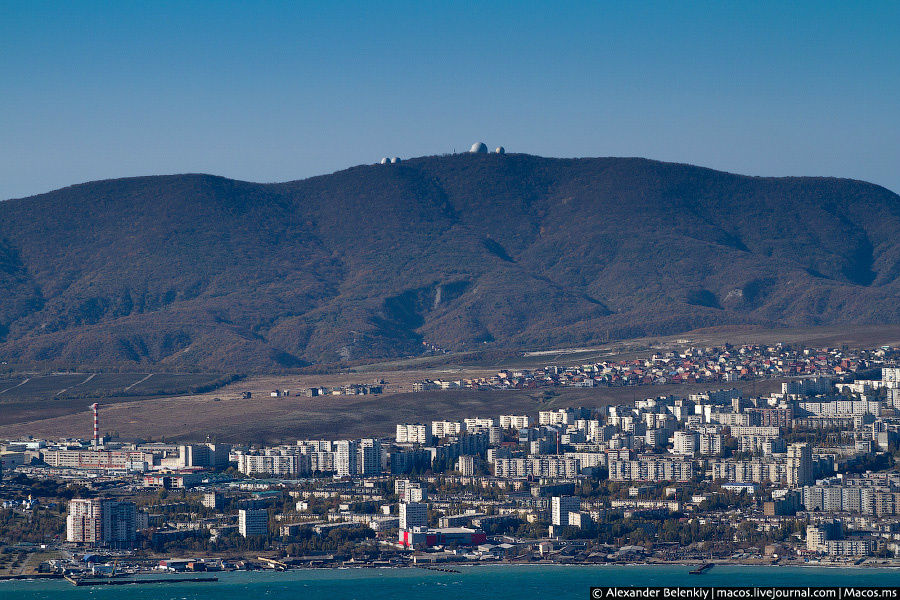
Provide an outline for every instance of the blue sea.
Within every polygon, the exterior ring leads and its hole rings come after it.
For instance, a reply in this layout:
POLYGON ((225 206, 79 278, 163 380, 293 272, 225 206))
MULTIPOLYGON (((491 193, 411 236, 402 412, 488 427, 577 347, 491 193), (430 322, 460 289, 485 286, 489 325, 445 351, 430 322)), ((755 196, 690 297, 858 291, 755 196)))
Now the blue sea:
POLYGON ((416 569, 375 569, 297 570, 285 572, 232 572, 219 574, 219 582, 117 586, 75 587, 63 580, 0 582, 0 599, 99 600, 126 598, 132 600, 372 600, 406 597, 421 600, 434 600, 451 598, 503 600, 535 597, 555 599, 588 599, 590 586, 900 586, 900 569, 793 567, 717 566, 701 575, 688 575, 688 566, 607 566, 496 565, 458 568, 462 573, 447 573, 416 569))

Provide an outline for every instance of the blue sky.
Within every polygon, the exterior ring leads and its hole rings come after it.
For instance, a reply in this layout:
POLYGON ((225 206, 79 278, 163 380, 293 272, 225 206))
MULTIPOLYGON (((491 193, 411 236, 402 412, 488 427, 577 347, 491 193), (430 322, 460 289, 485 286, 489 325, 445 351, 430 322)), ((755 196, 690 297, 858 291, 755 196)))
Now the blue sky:
POLYGON ((0 0, 0 198, 21 197, 89 180, 136 175, 199 172, 263 182, 299 179, 394 155, 409 157, 466 149, 474 140, 543 156, 641 156, 757 175, 829 175, 868 180, 900 192, 900 2, 770 2, 571 2, 383 2, 334 5, 328 2, 52 2, 0 0))

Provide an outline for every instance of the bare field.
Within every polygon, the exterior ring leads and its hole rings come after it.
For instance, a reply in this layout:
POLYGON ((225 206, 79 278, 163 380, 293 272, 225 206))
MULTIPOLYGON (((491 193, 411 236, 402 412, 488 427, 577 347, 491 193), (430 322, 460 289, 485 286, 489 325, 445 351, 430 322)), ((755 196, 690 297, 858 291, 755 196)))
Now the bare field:
MULTIPOLYGON (((411 393, 412 382, 424 379, 464 379, 488 376, 503 368, 532 368, 548 364, 571 365, 602 359, 619 360, 648 355, 653 349, 683 346, 781 342, 817 346, 869 347, 886 344, 900 346, 900 326, 842 328, 837 327, 778 330, 731 327, 696 331, 674 336, 621 341, 593 348, 564 349, 512 355, 487 363, 474 360, 478 353, 464 353, 370 364, 328 374, 258 376, 202 394, 153 395, 153 391, 175 383, 200 383, 210 375, 178 375, 144 374, 103 374, 85 382, 86 375, 43 376, 43 380, 23 382, 28 376, 1 378, 0 387, 0 438, 30 435, 51 437, 90 436, 91 426, 88 397, 115 388, 108 396, 100 396, 102 429, 128 439, 142 438, 200 440, 210 436, 225 441, 268 442, 321 437, 335 438, 390 434, 397 422, 427 422, 435 419, 522 412, 535 415, 538 410, 571 406, 599 406, 668 394, 683 395, 708 389, 710 384, 581 389, 563 388, 479 392, 467 390, 411 393), (383 396, 331 396, 312 398, 295 395, 303 388, 385 381, 383 396), (291 390, 289 397, 270 397, 271 390, 291 390), (251 392, 252 399, 241 400, 241 392, 251 392), (55 399, 51 394, 67 389, 63 397, 55 399)), ((780 380, 734 384, 752 395, 769 393, 778 387, 780 380)))
POLYGON ((48 418, 81 412, 90 404, 96 401, 106 404, 152 399, 166 394, 181 393, 195 386, 209 385, 221 376, 214 374, 87 373, 69 373, 41 374, 25 373, 0 379, 0 425, 10 424, 42 418, 48 418))
MULTIPOLYGON (((502 413, 535 414, 540 410, 577 406, 597 407, 618 403, 629 403, 634 399, 670 394, 684 395, 708 389, 708 385, 663 385, 620 388, 545 388, 533 390, 483 391, 465 390, 386 394, 377 396, 274 397, 254 394, 254 398, 243 400, 223 390, 208 394, 113 404, 101 407, 101 429, 105 432, 116 432, 124 439, 152 439, 204 440, 208 436, 219 441, 269 443, 307 438, 335 438, 391 435, 397 422, 429 422, 435 419, 458 419, 470 416, 494 416, 502 413)), ((92 415, 86 410, 80 413, 21 423, 0 426, 0 437, 15 437, 28 434, 40 437, 90 436, 92 415)), ((766 393, 777 388, 780 380, 738 384, 749 393, 766 393)))
POLYGON ((267 395, 274 390, 288 390, 292 394, 311 387, 334 387, 354 383, 364 384, 384 381, 383 387, 386 394, 391 393, 411 392, 413 382, 428 379, 445 379, 454 380, 484 377, 496 374, 497 369, 492 367, 477 366, 448 365, 443 367, 431 369, 401 370, 374 369, 361 372, 350 370, 327 374, 303 375, 285 375, 257 376, 222 389, 222 393, 235 392, 239 390, 251 391, 253 395, 262 394, 267 395))

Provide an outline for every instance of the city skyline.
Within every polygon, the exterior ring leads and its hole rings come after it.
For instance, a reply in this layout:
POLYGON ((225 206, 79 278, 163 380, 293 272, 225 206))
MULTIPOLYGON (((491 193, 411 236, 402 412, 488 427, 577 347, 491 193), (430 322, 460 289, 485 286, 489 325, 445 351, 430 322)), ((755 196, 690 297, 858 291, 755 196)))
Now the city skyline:
POLYGON ((230 596, 418 598, 624 597, 894 597, 900 563, 900 122, 899 3, 600 2, 378 3, 38 0, 0 3, 0 469, 0 588, 14 596, 94 596, 109 585, 225 600, 230 596))

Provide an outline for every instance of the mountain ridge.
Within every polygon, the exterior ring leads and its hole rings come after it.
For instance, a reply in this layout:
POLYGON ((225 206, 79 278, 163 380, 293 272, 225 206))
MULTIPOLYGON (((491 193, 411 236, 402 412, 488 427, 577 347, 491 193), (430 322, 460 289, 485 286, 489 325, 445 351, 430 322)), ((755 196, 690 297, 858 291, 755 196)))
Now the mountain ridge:
POLYGON ((8 292, 0 301, 0 359, 23 366, 137 366, 244 371, 292 369, 312 363, 415 355, 432 346, 443 349, 570 345, 728 324, 771 326, 899 323, 900 278, 900 197, 881 186, 855 180, 813 177, 773 178, 732 174, 701 167, 636 158, 553 159, 519 154, 416 157, 394 165, 361 165, 326 175, 282 183, 260 184, 201 174, 148 176, 83 183, 35 196, 0 202, 0 283, 8 292))

